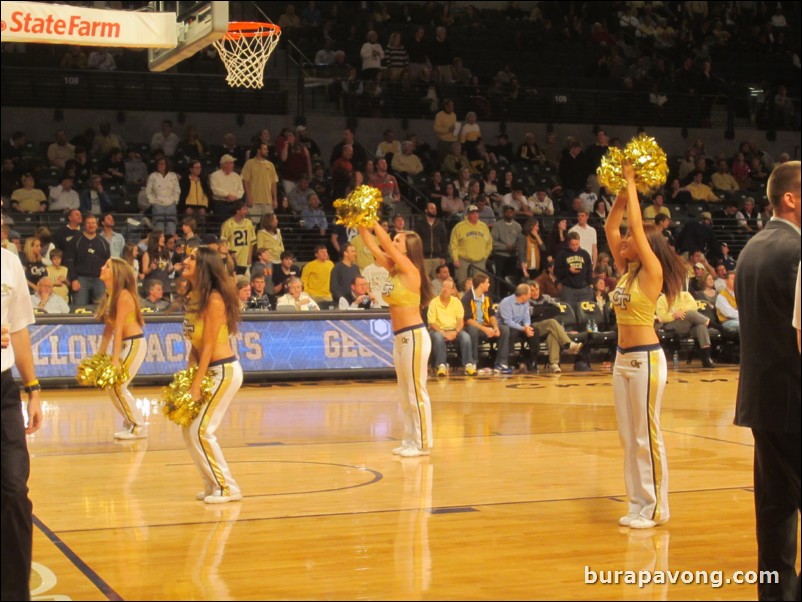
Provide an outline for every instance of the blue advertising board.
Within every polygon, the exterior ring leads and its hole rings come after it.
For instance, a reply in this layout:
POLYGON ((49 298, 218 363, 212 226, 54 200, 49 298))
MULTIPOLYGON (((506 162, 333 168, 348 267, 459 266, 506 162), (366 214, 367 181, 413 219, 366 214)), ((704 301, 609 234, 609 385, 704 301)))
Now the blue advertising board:
MULTIPOLYGON (((244 319, 236 336, 236 351, 246 375, 250 372, 350 371, 368 369, 392 370, 392 330, 387 314, 349 312, 345 314, 328 313, 305 319, 295 316, 285 318, 274 314, 258 319, 244 319)), ((60 319, 37 317, 37 323, 30 328, 33 357, 39 379, 73 380, 80 361, 98 351, 104 325, 90 320, 68 317, 60 319)), ((147 347, 146 357, 138 376, 169 376, 186 367, 188 351, 187 342, 182 333, 182 324, 176 315, 172 320, 147 318, 144 330, 147 347)))

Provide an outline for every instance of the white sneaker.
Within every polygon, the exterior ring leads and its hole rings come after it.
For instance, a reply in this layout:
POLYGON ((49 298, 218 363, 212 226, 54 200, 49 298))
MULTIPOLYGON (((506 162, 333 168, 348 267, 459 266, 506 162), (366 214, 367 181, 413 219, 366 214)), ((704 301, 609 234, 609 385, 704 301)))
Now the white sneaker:
POLYGON ((131 440, 138 439, 147 438, 148 435, 147 430, 141 427, 140 426, 138 430, 136 427, 133 429, 129 429, 118 432, 114 434, 114 439, 127 440, 131 440))
POLYGON ((647 529, 655 527, 657 523, 655 521, 642 517, 638 516, 631 521, 628 526, 633 529, 647 529))
POLYGON ((567 351, 568 354, 574 355, 578 354, 581 350, 583 346, 583 343, 579 342, 571 342, 569 348, 567 351))
POLYGON ((206 497, 210 496, 212 494, 208 491, 199 491, 195 496, 195 499, 200 501, 204 501, 206 497))
POLYGON ((402 450, 397 454, 403 457, 413 457, 426 456, 430 455, 430 451, 418 449, 418 448, 413 446, 402 450))
POLYGON ((472 363, 468 363, 465 367, 465 374, 469 376, 476 376, 477 374, 477 369, 476 365, 472 363))
POLYGON ((208 495, 204 498, 204 502, 208 504, 221 504, 235 501, 239 501, 243 499, 241 492, 232 493, 228 495, 223 495, 219 492, 215 493, 210 495, 208 495))
POLYGON ((553 363, 549 364, 549 372, 557 374, 560 374, 562 371, 560 365, 557 363, 553 363))
POLYGON ((619 519, 618 523, 622 526, 629 527, 634 520, 640 518, 638 514, 631 513, 624 516, 619 519))
POLYGON ((393 455, 401 455, 401 451, 402 452, 408 448, 404 445, 400 445, 402 446, 397 447, 392 450, 393 455))
POLYGON ((441 364, 437 366, 436 376, 440 377, 443 376, 447 376, 447 367, 445 364, 441 364))

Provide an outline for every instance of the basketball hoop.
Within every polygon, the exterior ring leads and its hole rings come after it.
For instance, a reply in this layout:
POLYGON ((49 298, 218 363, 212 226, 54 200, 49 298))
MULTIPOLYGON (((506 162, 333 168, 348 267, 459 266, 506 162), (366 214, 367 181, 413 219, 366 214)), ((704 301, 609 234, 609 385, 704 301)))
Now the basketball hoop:
POLYGON ((263 22, 231 22, 228 26, 228 30, 224 37, 213 42, 227 70, 226 82, 231 86, 260 89, 264 86, 263 79, 265 67, 270 55, 274 50, 279 40, 282 30, 274 24, 263 22))

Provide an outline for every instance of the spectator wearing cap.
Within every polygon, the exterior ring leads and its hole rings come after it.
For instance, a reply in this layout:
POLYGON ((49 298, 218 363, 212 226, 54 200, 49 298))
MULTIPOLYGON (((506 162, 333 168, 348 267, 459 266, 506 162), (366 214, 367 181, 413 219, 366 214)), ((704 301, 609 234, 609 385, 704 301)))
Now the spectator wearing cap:
POLYGON ((80 198, 78 193, 74 188, 74 178, 70 175, 65 175, 59 184, 50 188, 48 202, 49 203, 48 210, 55 212, 60 212, 67 215, 72 210, 80 208, 80 198))
POLYGON ((479 208, 475 205, 468 205, 464 220, 456 224, 451 233, 449 246, 457 280, 461 286, 470 274, 471 269, 487 272, 487 261, 493 248, 493 240, 489 227, 479 220, 479 208))
POLYGON ((692 175, 692 181, 686 185, 686 189, 691 195, 694 201, 704 201, 716 203, 720 202, 719 198, 708 185, 703 183, 704 172, 700 170, 695 170, 692 175))
POLYGON ((523 227, 515 220, 515 212, 512 206, 505 205, 502 210, 502 219, 496 222, 491 229, 491 235, 493 242, 493 255, 496 275, 503 278, 508 276, 517 277, 517 242, 523 227))
POLYGON ((480 193, 476 198, 475 204, 479 210, 479 219, 491 229, 497 222, 497 218, 495 213, 490 205, 488 197, 485 193, 480 193))
POLYGON ((34 176, 30 173, 25 173, 21 178, 22 187, 13 191, 11 197, 11 208, 22 213, 36 213, 45 211, 47 208, 47 198, 42 190, 35 188, 35 183, 34 176))
POLYGON ((710 212, 705 211, 700 213, 698 219, 689 221, 685 223, 677 238, 677 252, 681 254, 688 254, 700 249, 707 257, 717 257, 720 251, 712 225, 712 216, 710 212))
POLYGON ((226 153, 219 160, 220 168, 209 176, 209 185, 212 195, 212 210, 220 223, 232 214, 234 203, 242 199, 245 193, 241 176, 234 171, 236 159, 233 155, 226 153))
POLYGON ((726 271, 734 271, 736 268, 736 261, 730 254, 730 248, 727 242, 721 242, 720 247, 721 252, 720 265, 724 266, 726 271))

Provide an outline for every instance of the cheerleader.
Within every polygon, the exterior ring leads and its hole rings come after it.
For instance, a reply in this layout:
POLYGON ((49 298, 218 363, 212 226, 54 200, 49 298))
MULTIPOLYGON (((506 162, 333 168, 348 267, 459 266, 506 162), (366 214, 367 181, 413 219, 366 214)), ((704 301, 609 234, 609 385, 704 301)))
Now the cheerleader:
POLYGON ((618 323, 618 351, 613 371, 614 398, 620 439, 624 450, 625 483, 628 497, 628 513, 619 519, 619 524, 636 529, 650 528, 669 521, 668 470, 659 417, 663 392, 667 378, 666 358, 654 328, 656 302, 661 292, 665 294, 671 304, 682 288, 687 269, 654 224, 643 224, 632 165, 624 165, 623 174, 627 182, 627 190, 616 199, 605 226, 609 246, 619 272, 623 274, 611 296, 618 323), (628 216, 628 232, 622 237, 620 227, 625 209, 628 216))
POLYGON ((428 360, 431 349, 431 340, 422 319, 421 309, 427 306, 432 297, 431 284, 426 274, 422 242, 418 234, 408 231, 399 231, 392 239, 380 224, 374 222, 372 228, 375 240, 367 228, 359 226, 360 235, 366 246, 374 256, 376 264, 389 270, 389 277, 382 294, 389 307, 392 326, 394 333, 394 360, 401 397, 401 405, 404 418, 404 434, 401 446, 393 450, 394 454, 406 457, 429 456, 433 441, 430 397, 427 390, 427 372, 428 360))
POLYGON ((142 415, 128 386, 136 375, 145 357, 146 347, 143 331, 144 322, 140 307, 135 274, 130 264, 119 258, 109 258, 101 269, 100 280, 104 283, 106 291, 96 315, 105 325, 99 349, 99 353, 107 353, 111 341, 111 364, 116 367, 124 367, 129 375, 125 382, 106 388, 116 409, 123 416, 123 430, 115 433, 114 438, 124 440, 147 438, 147 428, 142 415))
POLYGON ((187 448, 203 479, 204 489, 195 496, 208 504, 218 504, 241 500, 243 495, 231 474, 215 435, 231 402, 242 384, 243 372, 231 346, 229 336, 236 333, 240 314, 238 297, 235 282, 228 272, 219 254, 212 249, 201 247, 191 250, 185 259, 182 275, 188 281, 190 288, 184 323, 184 333, 190 343, 189 367, 197 366, 197 371, 189 390, 192 400, 201 399, 201 386, 204 376, 209 372, 213 381, 211 398, 190 426, 182 428, 187 448))

